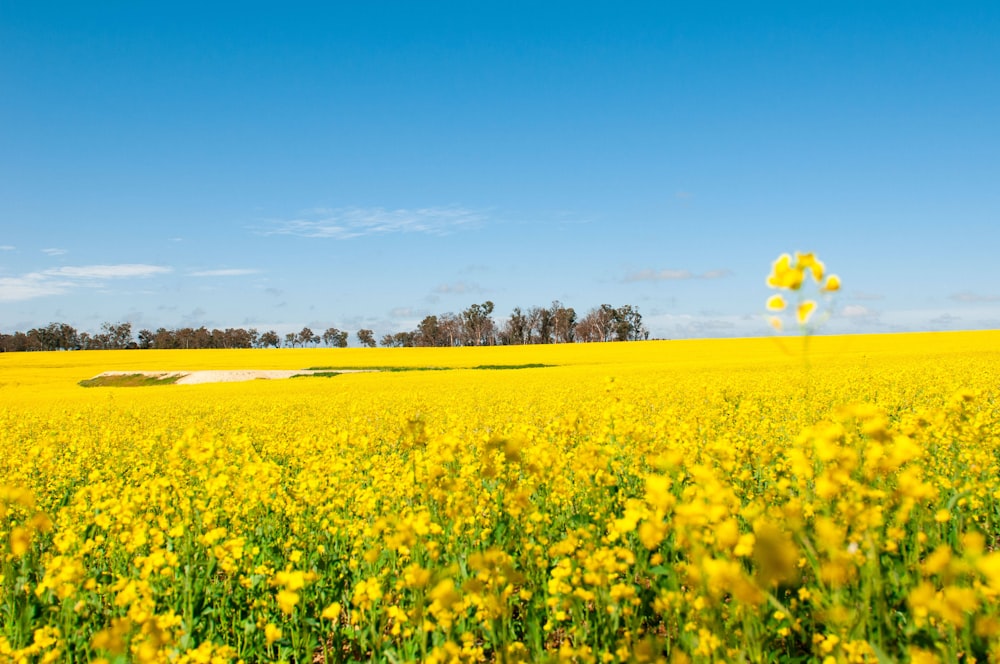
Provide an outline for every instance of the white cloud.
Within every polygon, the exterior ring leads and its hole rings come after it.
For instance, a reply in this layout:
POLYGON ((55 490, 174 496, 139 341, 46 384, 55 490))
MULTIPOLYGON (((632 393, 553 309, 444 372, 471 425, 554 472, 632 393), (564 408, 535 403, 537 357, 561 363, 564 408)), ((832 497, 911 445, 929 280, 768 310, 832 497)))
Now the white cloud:
POLYGON ((259 273, 260 271, 256 269, 244 269, 235 268, 231 269, 223 269, 207 270, 190 272, 187 276, 198 277, 225 277, 250 275, 259 273))
POLYGON ((0 277, 0 302, 24 301, 40 297, 63 294, 70 288, 72 284, 51 279, 39 273, 32 273, 19 277, 0 277))
POLYGON ((0 301, 23 301, 48 296, 64 294, 77 287, 94 287, 102 285, 103 281, 110 279, 141 278, 172 272, 170 267, 139 264, 120 264, 118 265, 67 266, 29 273, 21 276, 0 278, 0 301))
POLYGON ((52 256, 58 256, 67 254, 68 250, 63 249, 59 248, 45 248, 40 250, 47 255, 52 256))
POLYGON ((288 235, 313 238, 327 238, 341 240, 371 235, 379 235, 399 233, 417 233, 435 235, 446 235, 457 230, 474 227, 482 223, 486 218, 476 211, 457 206, 410 209, 359 208, 355 207, 331 209, 321 209, 310 211, 305 218, 275 221, 272 228, 261 231, 265 235, 288 235))
POLYGON ((716 279, 728 277, 733 273, 727 269, 717 269, 708 271, 702 274, 695 274, 688 270, 668 269, 657 270, 649 269, 645 269, 626 275, 625 282, 656 281, 675 281, 697 279, 716 279))
POLYGON ((0 245, 0 251, 11 251, 15 250, 15 246, 11 245, 0 245))
POLYGON ((876 312, 862 305, 845 305, 840 313, 845 318, 851 318, 855 319, 862 318, 870 318, 878 315, 876 312))
POLYGON ((141 264, 119 264, 115 265, 99 265, 72 267, 68 266, 46 270, 41 273, 48 276, 84 279, 107 279, 124 278, 147 277, 159 274, 165 274, 173 271, 169 267, 141 264))

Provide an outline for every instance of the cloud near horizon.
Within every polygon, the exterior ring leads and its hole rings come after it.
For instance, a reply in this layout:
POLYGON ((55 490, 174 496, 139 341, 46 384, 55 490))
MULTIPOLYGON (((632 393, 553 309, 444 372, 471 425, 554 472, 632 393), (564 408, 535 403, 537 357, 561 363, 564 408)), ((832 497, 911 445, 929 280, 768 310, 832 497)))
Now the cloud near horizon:
POLYGON ((994 295, 983 295, 967 291, 953 294, 950 297, 951 300, 959 302, 972 303, 978 303, 995 302, 1000 301, 1000 296, 994 295))
POLYGON ((226 277, 251 275, 260 273, 260 270, 254 269, 232 268, 230 269, 221 269, 205 270, 189 272, 187 276, 196 277, 226 277))
POLYGON ((440 284, 434 289, 434 293, 443 294, 476 294, 483 293, 484 289, 477 284, 461 281, 450 284, 440 284))
POLYGON ((110 279, 137 278, 145 278, 172 272, 172 268, 168 267, 142 264, 119 264, 113 265, 67 266, 28 273, 17 277, 0 277, 0 302, 24 301, 41 297, 64 294, 78 287, 95 287, 110 279))
POLYGON ((715 279, 724 278, 733 274, 729 269, 721 269, 711 270, 701 274, 695 274, 688 270, 664 269, 660 270, 648 269, 644 269, 627 275, 624 280, 627 283, 646 281, 676 281, 696 279, 715 279))
POLYGON ((485 216, 476 211, 459 206, 446 206, 412 209, 359 208, 355 207, 311 210, 304 218, 274 221, 272 228, 259 231, 262 235, 287 235, 311 238, 324 238, 343 240, 365 236, 401 233, 417 233, 433 235, 446 235, 461 229, 476 227, 485 221, 485 216))

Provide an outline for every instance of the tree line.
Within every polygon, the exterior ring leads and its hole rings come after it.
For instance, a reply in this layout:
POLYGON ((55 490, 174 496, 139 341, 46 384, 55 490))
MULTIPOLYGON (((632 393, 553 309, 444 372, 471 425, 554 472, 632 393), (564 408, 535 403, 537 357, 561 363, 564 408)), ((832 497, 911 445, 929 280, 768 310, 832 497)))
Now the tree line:
MULTIPOLYGON (((358 344, 367 347, 430 347, 544 344, 559 343, 629 341, 647 339, 648 335, 637 307, 626 305, 619 307, 603 304, 578 319, 576 311, 555 300, 550 307, 514 308, 510 316, 499 323, 493 317, 494 303, 487 301, 473 304, 459 314, 448 313, 425 316, 414 330, 386 334, 377 343, 373 329, 360 329, 355 334, 358 344)), ((204 327, 141 329, 134 335, 131 322, 103 323, 98 333, 80 332, 67 323, 54 322, 45 326, 11 334, 0 333, 0 352, 67 350, 261 348, 328 346, 344 348, 348 345, 350 333, 331 327, 319 334, 308 327, 281 336, 273 330, 260 331, 255 328, 208 329, 204 327)))

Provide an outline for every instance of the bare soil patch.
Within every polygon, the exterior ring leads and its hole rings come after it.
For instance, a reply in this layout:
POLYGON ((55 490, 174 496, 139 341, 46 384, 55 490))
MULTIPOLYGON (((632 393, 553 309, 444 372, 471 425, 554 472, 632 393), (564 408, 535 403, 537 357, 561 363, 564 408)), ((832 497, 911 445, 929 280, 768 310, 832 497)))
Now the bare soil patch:
MULTIPOLYGON (((172 384, 181 385, 228 382, 242 382, 261 379, 267 380, 286 379, 298 376, 322 375, 327 376, 331 375, 330 370, 250 370, 211 370, 166 372, 160 371, 114 371, 104 372, 80 383, 84 386, 131 387, 172 384)), ((371 371, 370 369, 340 369, 335 373, 353 373, 371 371)))

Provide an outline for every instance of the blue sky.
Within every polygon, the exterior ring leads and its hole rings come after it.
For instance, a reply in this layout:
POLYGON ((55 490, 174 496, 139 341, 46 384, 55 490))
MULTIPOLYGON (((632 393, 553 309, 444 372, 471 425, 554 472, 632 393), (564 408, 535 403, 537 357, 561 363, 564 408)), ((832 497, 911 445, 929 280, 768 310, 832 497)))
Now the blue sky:
POLYGON ((1000 245, 1000 4, 989 2, 590 3, 584 2, 146 3, 0 2, 0 330, 8 332, 62 320, 92 331, 105 321, 131 321, 135 327, 240 326, 285 331, 372 328, 379 334, 413 328, 421 318, 491 299, 501 320, 514 308, 560 301, 582 313, 601 303, 637 305, 654 338, 768 335, 763 308, 769 263, 783 251, 815 251, 844 282, 824 332, 1000 328, 1000 275, 994 255, 1000 245))

